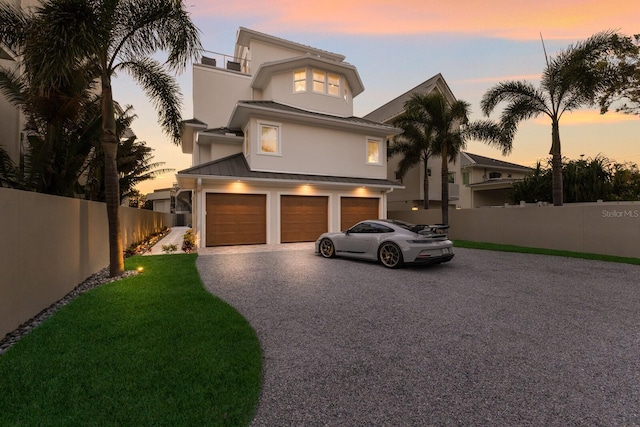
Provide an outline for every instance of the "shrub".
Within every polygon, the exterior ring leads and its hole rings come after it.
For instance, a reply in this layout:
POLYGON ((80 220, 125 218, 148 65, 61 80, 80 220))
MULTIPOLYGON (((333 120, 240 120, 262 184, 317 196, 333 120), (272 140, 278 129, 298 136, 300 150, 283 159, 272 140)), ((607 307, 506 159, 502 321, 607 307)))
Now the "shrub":
POLYGON ((193 234, 193 229, 189 229, 185 234, 183 238, 182 250, 187 253, 189 253, 195 250, 196 244, 196 237, 194 233, 193 234))

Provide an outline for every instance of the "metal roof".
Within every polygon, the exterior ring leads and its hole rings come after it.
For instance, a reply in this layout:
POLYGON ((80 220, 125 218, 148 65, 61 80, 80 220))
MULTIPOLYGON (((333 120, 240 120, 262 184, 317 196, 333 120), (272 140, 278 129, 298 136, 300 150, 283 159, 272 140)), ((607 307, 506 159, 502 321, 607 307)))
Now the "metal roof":
POLYGON ((382 179, 378 179, 351 177, 346 177, 292 173, 283 173, 255 171, 251 170, 243 154, 239 153, 220 159, 216 160, 179 171, 178 176, 189 177, 187 176, 200 177, 227 177, 233 179, 247 179, 259 181, 290 181, 310 183, 329 183, 345 185, 403 188, 405 187, 397 182, 382 179))
POLYGON ((463 152, 461 158, 461 167, 491 167, 507 169, 513 169, 520 170, 524 172, 527 172, 531 170, 531 168, 513 163, 508 162, 466 152, 463 152))

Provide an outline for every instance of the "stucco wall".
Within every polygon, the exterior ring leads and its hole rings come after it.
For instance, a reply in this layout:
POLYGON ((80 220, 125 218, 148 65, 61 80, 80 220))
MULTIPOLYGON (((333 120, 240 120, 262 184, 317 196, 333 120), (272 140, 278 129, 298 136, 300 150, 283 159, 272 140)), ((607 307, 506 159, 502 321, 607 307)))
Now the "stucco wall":
MULTIPOLYGON (((628 202, 614 203, 580 204, 557 207, 516 206, 507 208, 454 209, 449 211, 450 238, 473 241, 601 254, 627 257, 640 258, 640 203, 628 202)), ((388 218, 402 219, 414 223, 441 223, 441 215, 439 210, 420 211, 398 211, 388 212, 388 218)))
POLYGON ((387 179, 386 157, 384 151, 384 137, 362 134, 325 127, 314 127, 302 124, 272 120, 267 120, 252 118, 250 131, 251 147, 251 154, 247 159, 252 170, 351 177, 382 179, 387 179), (259 146, 259 123, 281 126, 281 155, 257 154, 259 146), (367 136, 380 141, 381 145, 380 165, 367 164, 367 136))
MULTIPOLYGON (((85 279, 109 264, 108 239, 108 230, 105 204, 9 189, 0 188, 0 218, 2 225, 3 243, 0 247, 0 338, 65 295, 85 279)), ((171 215, 123 207, 121 211, 121 224, 124 247, 140 239, 165 225, 171 226, 171 215)))

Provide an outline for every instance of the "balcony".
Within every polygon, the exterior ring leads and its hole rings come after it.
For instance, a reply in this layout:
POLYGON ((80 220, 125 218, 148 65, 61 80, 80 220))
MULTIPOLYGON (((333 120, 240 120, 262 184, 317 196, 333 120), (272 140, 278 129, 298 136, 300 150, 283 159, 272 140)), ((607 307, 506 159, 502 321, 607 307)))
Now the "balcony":
POLYGON ((205 51, 201 60, 201 64, 204 65, 227 69, 231 71, 241 72, 247 74, 249 73, 249 61, 229 55, 210 51, 205 51))

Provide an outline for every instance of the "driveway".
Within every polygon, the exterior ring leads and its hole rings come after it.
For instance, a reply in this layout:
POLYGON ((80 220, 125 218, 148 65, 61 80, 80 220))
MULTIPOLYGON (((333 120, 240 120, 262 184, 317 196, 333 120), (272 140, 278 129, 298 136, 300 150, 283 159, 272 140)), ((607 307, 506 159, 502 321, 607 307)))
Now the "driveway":
POLYGON ((314 254, 311 245, 301 245, 295 250, 235 253, 201 252, 196 264, 207 289, 233 306, 254 326, 262 346, 264 360, 263 389, 253 426, 322 425, 639 425, 640 421, 640 271, 638 266, 545 256, 458 249, 452 262, 442 265, 389 270, 376 264, 340 259, 324 259, 314 254))

